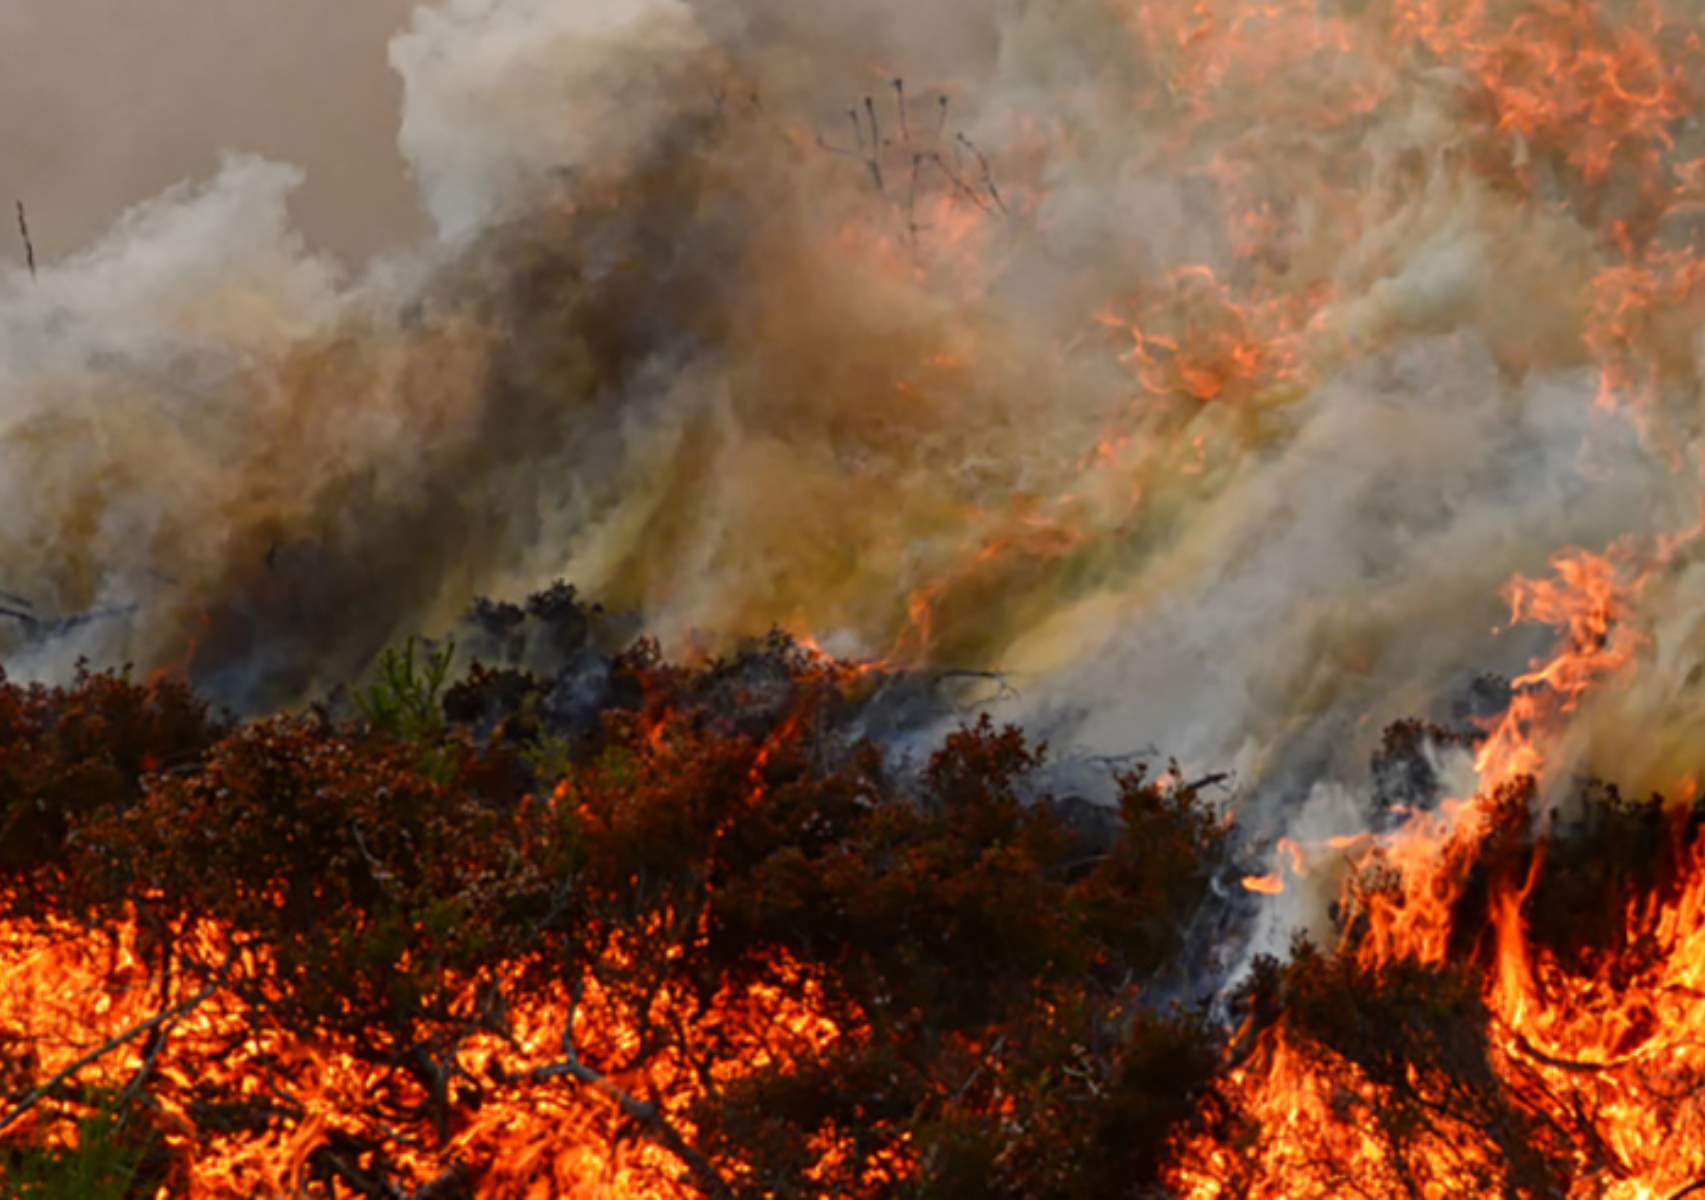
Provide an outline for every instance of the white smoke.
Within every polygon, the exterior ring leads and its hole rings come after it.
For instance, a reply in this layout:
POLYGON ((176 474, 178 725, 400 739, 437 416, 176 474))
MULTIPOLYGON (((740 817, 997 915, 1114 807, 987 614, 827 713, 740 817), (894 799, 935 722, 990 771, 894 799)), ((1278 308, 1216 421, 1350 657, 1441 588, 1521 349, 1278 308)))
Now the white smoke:
POLYGON ((680 110, 680 93, 711 47, 689 8, 678 0, 624 0, 571 4, 542 0, 452 0, 417 10, 412 28, 392 41, 390 57, 407 90, 399 140, 442 238, 454 241, 488 225, 553 174, 566 173, 588 188, 620 178, 639 158, 652 152, 665 123, 680 110))

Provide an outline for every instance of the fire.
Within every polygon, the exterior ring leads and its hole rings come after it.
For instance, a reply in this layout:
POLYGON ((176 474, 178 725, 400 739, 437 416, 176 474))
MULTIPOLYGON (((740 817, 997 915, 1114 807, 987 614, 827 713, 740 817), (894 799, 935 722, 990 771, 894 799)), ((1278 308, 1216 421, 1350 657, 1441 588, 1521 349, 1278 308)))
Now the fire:
MULTIPOLYGON (((598 984, 524 1005, 493 1008, 508 980, 467 980, 453 1003, 468 1032, 435 1065, 451 1095, 435 1098, 419 1079, 341 1039, 310 1040, 257 1016, 240 998, 264 965, 211 922, 171 931, 205 963, 222 962, 207 985, 162 997, 145 962, 144 933, 136 924, 119 925, 101 939, 62 919, 8 923, 0 949, 0 1044, 26 1048, 21 1064, 38 1077, 56 1079, 66 1097, 3 1117, 8 1140, 52 1130, 67 1108, 74 1113, 90 1090, 134 1088, 146 1081, 154 1122, 174 1163, 169 1195, 212 1198, 298 1195, 311 1179, 351 1181, 382 1168, 417 1187, 452 1178, 479 1179, 482 1196, 684 1196, 698 1194, 681 1180, 681 1160, 656 1141, 628 1136, 622 1097, 657 1097, 659 1111, 684 1138, 693 1134, 686 1112, 707 1086, 726 1085, 769 1063, 827 1047, 846 1034, 822 1013, 812 979, 782 964, 774 980, 719 997, 714 1008, 743 1048, 740 1059, 718 1064, 708 1080, 685 1057, 651 1057, 642 1074, 611 1073, 607 1092, 575 1081, 562 1067, 564 1040, 572 1040, 579 1061, 618 1064, 638 1047, 633 1014, 622 999, 598 984)), ((669 1019, 666 996, 651 1019, 669 1019)))
MULTIPOLYGON (((1674 1089, 1705 1075, 1698 1038, 1705 1015, 1696 992, 1705 951, 1705 843, 1687 845, 1672 892, 1635 895, 1626 902, 1617 954, 1569 966, 1531 937, 1528 918, 1547 855, 1542 838, 1521 873, 1494 877, 1485 906, 1487 968, 1473 1002, 1485 1005, 1488 1062, 1521 1120, 1535 1123, 1518 1136, 1579 1172, 1572 1196, 1651 1197, 1683 1194, 1705 1171, 1705 1128, 1675 1110, 1674 1089)), ((1632 666, 1646 639, 1630 622, 1630 601, 1685 540, 1663 541, 1640 569, 1628 543, 1603 556, 1577 552, 1557 556, 1552 579, 1515 578, 1506 589, 1513 622, 1539 622, 1559 630, 1559 650, 1514 681, 1516 697, 1475 754, 1481 790, 1469 800, 1445 800, 1436 813, 1415 814, 1391 836, 1340 840, 1339 849, 1356 846, 1338 925, 1351 933, 1340 953, 1348 969, 1364 972, 1370 983, 1417 970, 1447 970, 1459 953, 1465 889, 1497 832, 1533 804, 1534 781, 1546 768, 1546 749, 1589 694, 1632 666)), ((1211 1141, 1197 1141, 1184 1152, 1174 1180, 1191 1197, 1331 1195, 1348 1178, 1382 1196, 1414 1183, 1424 1195, 1478 1194, 1512 1185, 1511 1146, 1452 1112, 1450 1076, 1410 1080, 1422 1104, 1437 1105, 1440 1116, 1406 1161, 1394 1158, 1390 1143, 1357 1131, 1359 1117, 1390 1103, 1390 1081, 1369 1080, 1347 1061, 1291 1044, 1283 1025, 1263 1032, 1258 1052, 1232 1072, 1226 1089, 1258 1136, 1240 1157, 1211 1141)), ((1245 878, 1249 891, 1274 896, 1283 890, 1283 874, 1245 878)), ((1304 851, 1287 841, 1280 846, 1293 874, 1306 872, 1304 851)))
POLYGON ((1625 622, 1627 600, 1635 585, 1621 579, 1612 557, 1586 554, 1563 554, 1553 560, 1556 580, 1514 579, 1506 589, 1513 622, 1534 621, 1562 629, 1566 649, 1512 681, 1518 695, 1476 756, 1476 767, 1487 789, 1510 779, 1539 772, 1544 763, 1537 739, 1539 728, 1573 710, 1589 687, 1630 664, 1644 637, 1625 622))
MULTIPOLYGON (((1569 1196, 1664 1197, 1682 1194, 1705 1170, 1700 1139, 1705 1130, 1676 1090, 1695 1085, 1705 1067, 1699 1048, 1701 1014, 1696 997, 1705 936, 1705 864, 1695 846, 1682 866, 1682 883, 1672 896, 1638 898, 1623 912, 1628 948, 1583 971, 1532 945, 1524 914, 1541 860, 1492 895, 1488 967, 1481 995, 1489 1037, 1485 1055, 1513 1107, 1532 1126, 1516 1136, 1474 1127, 1448 1093, 1463 1082, 1448 1077, 1467 1065, 1443 1065, 1441 1077, 1412 1080, 1421 1101, 1438 1105, 1437 1125, 1413 1143, 1408 1162, 1392 1157, 1391 1144, 1368 1132, 1367 1120, 1390 1100, 1391 1081, 1370 1082, 1349 1063, 1313 1046, 1293 1046, 1281 1030, 1268 1029, 1256 1054, 1233 1072, 1227 1086, 1259 1140, 1240 1156, 1210 1141, 1190 1146, 1175 1178, 1182 1191, 1193 1196, 1325 1196, 1351 1180, 1375 1194, 1398 1194, 1410 1176, 1430 1195, 1482 1194, 1509 1185, 1510 1151, 1528 1149, 1525 1139, 1578 1170, 1569 1196)), ((1443 959, 1443 945, 1410 926, 1395 938, 1371 939, 1358 949, 1370 984, 1443 959)), ((1402 869, 1424 875, 1438 900, 1461 881, 1451 874, 1464 866, 1458 842, 1402 869)), ((1428 892, 1406 888, 1404 903, 1426 903, 1428 892)), ((1390 909, 1373 912, 1375 922, 1395 919, 1390 909)))
MULTIPOLYGON (((1630 678, 1653 639, 1635 615, 1646 586, 1672 568, 1689 536, 1640 548, 1625 539, 1603 555, 1570 550, 1554 557, 1550 578, 1515 577, 1505 589, 1512 624, 1539 623, 1557 630, 1557 650, 1514 679, 1509 707, 1486 725, 1475 749, 1476 793, 1411 816, 1396 832, 1358 837, 1336 923, 1343 934, 1341 968, 1380 988, 1468 969, 1463 1020, 1484 1020, 1486 1059, 1520 1134, 1476 1126, 1456 1089, 1470 1066, 1411 1065, 1406 1080, 1382 1076, 1279 1023, 1264 1030, 1225 1082, 1244 1139, 1199 1137, 1183 1146, 1173 1183, 1191 1196, 1258 1196, 1538 1194, 1539 1167, 1512 1160, 1511 1145, 1568 1168, 1568 1196, 1665 1197, 1692 1194, 1705 1174, 1705 1135, 1683 1095, 1701 1079, 1698 988, 1705 895, 1705 849, 1677 824, 1697 791, 1691 775, 1672 787, 1674 879, 1663 888, 1625 899, 1613 949, 1583 958, 1566 956, 1531 929, 1547 868, 1543 823, 1520 869, 1477 880, 1511 826, 1563 781, 1571 724, 1588 719, 1594 696, 1630 678), (1399 1158, 1378 1114, 1413 1100, 1426 1115, 1423 1129, 1399 1158)), ((1471 153, 1486 176, 1532 205, 1567 202, 1598 239, 1605 264, 1592 280, 1584 343, 1599 371, 1603 407, 1635 411, 1644 436, 1660 448, 1674 438, 1652 411, 1695 371, 1691 350, 1674 343, 1674 313, 1699 306, 1700 250, 1657 231, 1699 205, 1698 145, 1684 149, 1678 123, 1698 108, 1702 43, 1690 22, 1661 4, 1432 4, 1423 0, 1389 5, 1390 39, 1370 52, 1395 58, 1423 54, 1458 74, 1461 104, 1481 123, 1471 153)), ((1171 28, 1156 5, 1141 9, 1171 53, 1199 63, 1190 98, 1211 114, 1205 80, 1222 78, 1214 57, 1235 53, 1271 72, 1366 31, 1367 23, 1318 20, 1312 42, 1242 40, 1228 30, 1265 21, 1301 30, 1306 17, 1283 6, 1202 6, 1171 28)), ((1275 897, 1330 849, 1280 842, 1277 869, 1241 880, 1247 892, 1275 897)), ((1159 383, 1159 390, 1215 396, 1220 388, 1193 374, 1159 383)), ((1273 238, 1260 213, 1252 245, 1273 238)))
POLYGON ((1271 896, 1281 894, 1284 889, 1284 883, 1283 876, 1277 872, 1257 876, 1245 876, 1241 881, 1242 886, 1247 890, 1258 894, 1271 896))
MULTIPOLYGON (((1429 746, 1474 782, 1321 839, 1271 838, 1271 858, 1212 881, 1229 911, 1289 912, 1332 886, 1331 943, 1258 965, 1218 1010, 1243 1020, 1164 1174, 1187 1197, 1465 1196, 1678 1197, 1705 1187, 1705 856, 1692 745, 1651 768, 1668 798, 1636 803, 1588 782, 1611 702, 1662 668, 1674 724, 1700 701, 1694 571, 1704 524, 1666 535, 1699 468, 1705 315, 1705 39, 1690 8, 1654 0, 1089 0, 1066 11, 1041 44, 1096 43, 1097 79, 1065 79, 1021 31, 988 37, 1001 95, 958 122, 963 86, 912 92, 884 69, 830 130, 773 132, 771 109, 729 101, 738 55, 705 72, 719 140, 701 159, 681 147, 714 122, 671 118, 658 163, 559 172, 592 180, 535 235, 519 205, 452 333, 386 327, 377 351, 333 322, 309 350, 232 353, 278 431, 339 429, 342 408, 296 410, 294 376, 389 388, 413 342, 444 341, 395 393, 464 396, 451 366, 493 386, 500 421, 469 401, 376 412, 375 428, 506 429, 497 452, 444 453, 444 479, 353 466, 309 489, 284 468, 220 497, 274 548, 227 562, 193 522, 155 540, 196 572, 179 607, 204 614, 181 659, 200 669, 268 620, 290 635, 365 588, 357 572, 316 593, 271 542, 274 526, 335 529, 368 498, 448 494, 458 471, 498 480, 537 427, 550 429, 531 477, 465 492, 528 508, 537 479, 574 474, 577 494, 518 520, 561 543, 468 566, 468 581, 571 567, 669 628, 745 634, 779 620, 797 632, 711 679, 657 666, 644 648, 586 685, 620 696, 546 747, 539 728, 579 702, 576 686, 533 688, 511 714, 528 759, 493 732, 483 791, 464 780, 473 741, 397 749, 373 763, 342 733, 269 724, 216 762, 263 797, 230 831, 282 867, 262 885, 228 865, 232 913, 133 907, 102 925, 10 885, 0 946, 0 1153, 63 1145, 116 1098, 159 1139, 163 1195, 443 1194, 670 1197, 773 1188, 736 1157, 700 1149, 703 1106, 917 1018, 836 998, 828 966, 776 949, 689 979, 674 970, 721 931, 698 903, 728 886, 712 867, 656 868, 650 850, 761 843, 810 789, 776 767, 855 758, 790 703, 815 688, 851 709, 920 664, 1000 671, 1008 653, 1052 691, 1024 711, 1093 727, 1113 762, 1149 737, 1144 722, 1275 776, 1355 753, 1352 718, 1418 701, 1539 626, 1554 644, 1429 746), (415 935, 469 920, 439 889, 524 911, 559 956, 469 936, 467 964, 422 957, 415 935), (243 922, 317 920, 357 896, 358 962, 292 961, 243 922), (325 979, 379 959, 396 979, 358 1000, 417 1033, 351 1030, 356 999, 318 996, 293 1024, 283 979, 325 979), (389 910, 420 845, 488 837, 499 811, 522 831, 492 864, 449 855, 389 910), (1622 861, 1572 863, 1571 820, 1634 843, 1622 861), (593 242, 512 289, 505 255, 535 263, 557 237, 593 242), (375 854, 364 816, 428 811, 375 854), (1432 664, 1431 608, 1474 626, 1432 664), (337 843, 329 864, 288 871, 309 827, 337 843), (567 893, 601 871, 604 907, 569 913, 567 893), (1561 883, 1575 867, 1608 898, 1594 911, 1561 883), (1069 96, 1058 114, 1019 112, 1050 86, 1069 96), (1464 520, 1444 478, 1490 500, 1464 520), (1501 578, 1508 625, 1483 639, 1501 578), (1579 447, 1575 476, 1531 482, 1579 447), (547 354, 507 329, 548 325, 547 354), (319 770, 346 789, 329 816, 319 770), (1457 377, 1403 354, 1464 361, 1457 377), (845 662, 812 635, 870 653, 845 662)), ((1025 1093, 1072 1079, 1072 1105, 1114 1087, 1087 1048, 1170 991, 1111 968, 1115 935, 1071 957, 1037 934, 1039 973, 1066 962, 1116 998, 1080 1019, 1050 993, 1018 1038, 965 1027, 928 1039, 961 1073, 920 1087, 945 1112, 1022 1141, 1025 1093)), ((915 898, 962 851, 1008 921, 1033 895, 1013 860, 1034 853, 1064 929, 1107 898, 1078 884, 1115 859, 1099 846, 1067 859, 1002 790, 927 781, 989 820, 991 844, 898 846, 914 810, 884 810, 867 847, 884 874, 857 898, 912 939, 915 898)), ((148 747, 108 811, 109 830, 204 816, 243 789, 200 790, 201 745, 179 762, 148 747)), ((823 1121, 791 1151, 819 1187, 908 1187, 940 1164, 899 1136, 872 1152, 823 1121)), ((823 893, 828 851, 786 846, 725 921, 772 929, 823 893)), ((100 483, 39 487, 73 530, 124 531, 100 483)), ((881 770, 877 752, 815 804, 864 819, 881 770)), ((79 535, 60 591, 91 602, 114 587, 79 535)), ((1006 781, 1028 755, 982 730, 982 769, 1006 781)), ((396 587, 446 594, 454 544, 396 587)), ((90 817, 71 801, 54 836, 80 854, 90 817)), ((123 774, 85 745, 53 771, 123 774)), ((968 902, 936 917, 956 930, 994 919, 968 902)), ((384 534, 327 551, 367 566, 384 534)), ((305 463, 332 458, 314 434, 289 449, 305 463)))

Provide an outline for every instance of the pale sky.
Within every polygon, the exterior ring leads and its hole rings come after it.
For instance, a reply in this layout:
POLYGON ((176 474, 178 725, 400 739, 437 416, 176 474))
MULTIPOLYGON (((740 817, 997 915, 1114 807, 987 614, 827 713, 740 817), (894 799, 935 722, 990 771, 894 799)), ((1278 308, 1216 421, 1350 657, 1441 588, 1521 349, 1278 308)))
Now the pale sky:
POLYGON ((222 148, 255 152, 297 164, 309 174, 296 206, 297 225, 319 244, 352 257, 410 240, 426 227, 396 148, 401 85, 385 59, 387 40, 406 21, 417 0, 2 0, 0 12, 0 258, 20 251, 9 214, 16 198, 26 202, 39 257, 48 260, 78 250, 128 207, 179 180, 210 175, 222 148))

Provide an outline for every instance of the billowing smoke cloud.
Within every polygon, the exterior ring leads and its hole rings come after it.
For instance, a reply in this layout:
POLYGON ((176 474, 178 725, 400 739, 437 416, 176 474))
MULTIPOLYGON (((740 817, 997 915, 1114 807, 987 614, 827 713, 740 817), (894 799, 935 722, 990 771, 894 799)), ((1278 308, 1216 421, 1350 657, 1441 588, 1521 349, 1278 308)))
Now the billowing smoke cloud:
MULTIPOLYGON (((443 628, 475 593, 513 593, 560 576, 644 619, 675 648, 788 625, 843 650, 1007 671, 1019 695, 1005 710, 1076 751, 1175 755, 1192 769, 1236 768, 1246 795, 1334 809, 1387 720, 1444 706, 1479 672, 1521 670, 1540 643, 1505 632, 1499 586, 1566 546, 1685 526, 1692 518, 1690 391, 1670 387, 1634 421, 1599 404, 1608 329, 1601 284, 1616 257, 1607 211, 1642 203, 1600 186, 1590 206, 1534 201, 1535 187, 1567 197, 1588 176, 1559 157, 1536 184, 1535 150, 1487 117, 1472 83, 1392 41, 1388 5, 1277 7, 1188 36, 1118 0, 808 6, 769 0, 445 0, 420 10, 389 51, 404 88, 399 139, 435 233, 354 273, 291 232, 293 169, 246 157, 136 209, 85 252, 0 289, 0 588, 11 594, 11 664, 51 674, 80 654, 186 669, 219 697, 251 708, 292 701, 354 671, 401 631, 443 628)), ((1617 342, 1689 379, 1702 315, 1678 304, 1617 342)), ((1689 678, 1699 637, 1666 640, 1665 680, 1689 678)), ((1685 624, 1682 574, 1662 594, 1685 624)))

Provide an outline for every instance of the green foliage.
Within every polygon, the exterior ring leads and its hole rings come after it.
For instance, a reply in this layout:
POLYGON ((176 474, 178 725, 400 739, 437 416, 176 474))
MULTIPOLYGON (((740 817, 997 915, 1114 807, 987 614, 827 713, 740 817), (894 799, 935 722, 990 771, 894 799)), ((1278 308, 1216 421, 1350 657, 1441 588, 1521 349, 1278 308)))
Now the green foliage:
POLYGON ((133 1190, 151 1146, 128 1135, 114 1108, 100 1107, 78 1122, 75 1144, 68 1147, 26 1147, 13 1152, 9 1162, 0 1155, 0 1193, 12 1200, 131 1200, 140 1194, 133 1190))
POLYGON ((381 653, 374 676, 366 686, 356 689, 353 696, 358 711, 373 731, 413 744, 418 748, 418 769, 428 780, 447 785, 457 773, 456 750, 441 743, 446 729, 442 702, 455 654, 453 639, 440 646, 410 636, 402 648, 388 647, 381 653))
POLYGON ((559 735, 546 733, 538 737, 522 749, 521 756, 536 780, 543 786, 549 786, 569 777, 575 769, 576 748, 570 740, 559 735))
POLYGON ((359 713, 375 730, 410 741, 423 742, 436 738, 444 729, 441 701, 455 654, 454 640, 437 647, 410 635, 402 648, 388 647, 381 653, 373 680, 353 694, 359 713))

